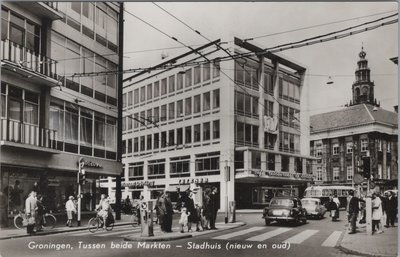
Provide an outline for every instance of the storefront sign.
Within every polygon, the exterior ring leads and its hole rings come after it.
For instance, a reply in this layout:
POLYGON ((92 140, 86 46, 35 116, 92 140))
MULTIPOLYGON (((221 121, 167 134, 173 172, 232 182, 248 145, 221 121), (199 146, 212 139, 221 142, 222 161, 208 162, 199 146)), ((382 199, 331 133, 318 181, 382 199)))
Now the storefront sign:
POLYGON ((97 168, 101 168, 103 167, 99 164, 91 161, 84 160, 83 158, 80 158, 78 164, 79 166, 80 164, 81 168, 86 167, 97 168))
POLYGON ((272 177, 279 177, 288 178, 305 179, 313 179, 313 175, 312 174, 294 173, 288 172, 270 171, 265 171, 259 170, 261 171, 254 171, 255 174, 259 176, 263 176, 264 175, 272 177))
POLYGON ((48 183, 48 186, 52 186, 56 187, 60 186, 60 181, 57 179, 47 179, 48 183))
POLYGON ((155 185, 155 181, 130 181, 128 182, 122 182, 121 185, 123 187, 138 187, 149 186, 153 186, 155 185))
POLYGON ((208 178, 198 178, 194 179, 188 178, 186 179, 180 179, 179 181, 179 185, 185 184, 189 184, 193 183, 197 184, 202 183, 208 183, 208 178))
POLYGON ((273 134, 278 134, 278 119, 275 115, 274 117, 264 116, 264 132, 270 133, 273 134))

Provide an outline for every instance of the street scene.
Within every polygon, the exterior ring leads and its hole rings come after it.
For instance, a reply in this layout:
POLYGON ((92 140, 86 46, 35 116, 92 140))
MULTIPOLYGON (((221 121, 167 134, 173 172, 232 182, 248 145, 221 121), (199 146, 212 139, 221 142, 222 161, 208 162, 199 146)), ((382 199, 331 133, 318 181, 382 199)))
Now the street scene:
POLYGON ((244 256, 398 256, 398 6, 391 2, 247 2, 18 2, 4 1, 2 7, 0 131, 0 256, 156 256, 244 256))

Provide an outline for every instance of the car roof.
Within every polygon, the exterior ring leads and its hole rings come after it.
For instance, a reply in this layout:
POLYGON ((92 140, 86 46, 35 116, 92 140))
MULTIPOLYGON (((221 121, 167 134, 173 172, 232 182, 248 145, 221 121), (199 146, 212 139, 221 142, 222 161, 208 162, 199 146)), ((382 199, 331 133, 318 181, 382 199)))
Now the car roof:
POLYGON ((279 197, 275 197, 271 199, 271 201, 275 199, 287 199, 294 200, 298 200, 298 198, 297 197, 289 196, 277 196, 279 197))
POLYGON ((307 200, 320 201, 320 199, 316 198, 303 198, 300 200, 307 200))

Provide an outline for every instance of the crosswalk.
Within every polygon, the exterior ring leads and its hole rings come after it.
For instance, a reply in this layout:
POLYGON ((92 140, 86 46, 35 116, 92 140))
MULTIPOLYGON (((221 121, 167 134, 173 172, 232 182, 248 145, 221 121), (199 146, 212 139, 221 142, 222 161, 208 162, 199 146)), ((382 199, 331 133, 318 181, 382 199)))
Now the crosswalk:
POLYGON ((343 232, 344 231, 332 231, 327 237, 327 233, 323 233, 319 230, 312 229, 308 229, 301 231, 297 232, 292 228, 288 228, 282 227, 267 231, 266 227, 250 227, 250 228, 242 230, 231 232, 211 238, 218 240, 238 239, 247 241, 260 242, 264 242, 269 239, 284 238, 281 242, 286 242, 292 244, 301 244, 313 238, 315 240, 324 240, 321 245, 323 247, 335 247, 343 232))

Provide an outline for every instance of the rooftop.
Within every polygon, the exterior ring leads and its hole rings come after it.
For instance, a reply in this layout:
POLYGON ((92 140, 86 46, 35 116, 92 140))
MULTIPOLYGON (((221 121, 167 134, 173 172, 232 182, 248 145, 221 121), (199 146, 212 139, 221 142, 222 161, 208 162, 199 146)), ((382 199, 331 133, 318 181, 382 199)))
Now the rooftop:
POLYGON ((373 106, 369 104, 359 104, 352 106, 339 110, 310 116, 311 134, 324 131, 355 126, 365 124, 370 124, 377 123, 382 124, 393 127, 397 127, 398 121, 397 117, 397 113, 373 106))

